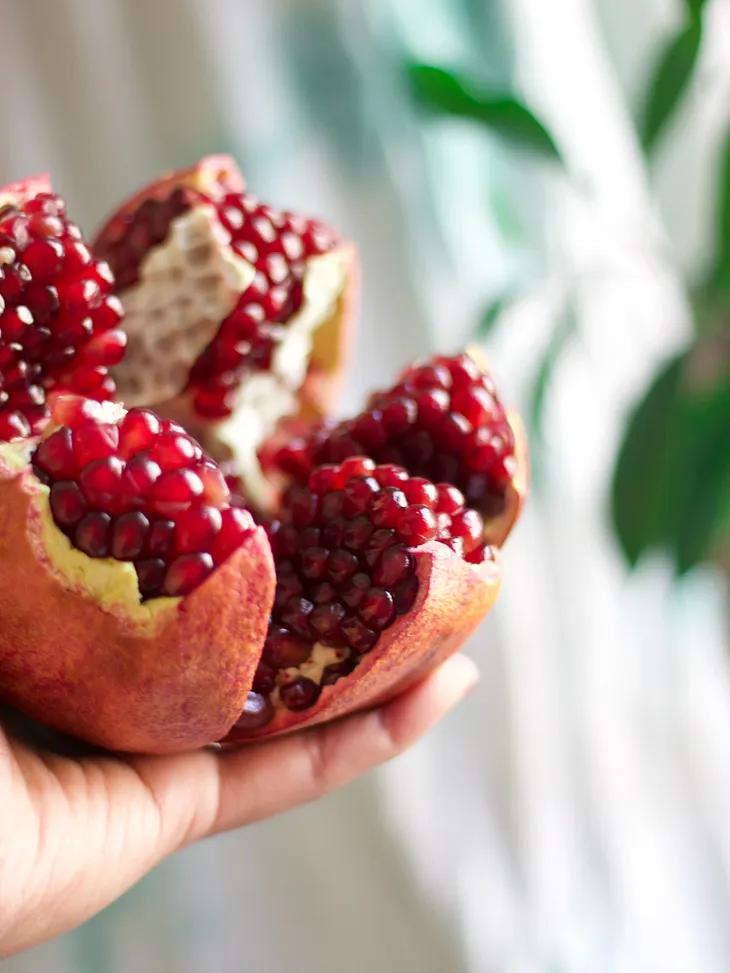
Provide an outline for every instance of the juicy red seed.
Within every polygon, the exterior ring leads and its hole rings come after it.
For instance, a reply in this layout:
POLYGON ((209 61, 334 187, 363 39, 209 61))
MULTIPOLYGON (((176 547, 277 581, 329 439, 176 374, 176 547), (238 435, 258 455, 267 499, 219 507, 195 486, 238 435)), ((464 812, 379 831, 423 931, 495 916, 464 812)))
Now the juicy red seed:
POLYGON ((361 516, 347 523, 342 533, 342 544, 350 550, 355 552, 362 551, 366 548, 373 534, 374 527, 370 519, 366 516, 361 516))
POLYGON ((464 509, 452 515, 451 520, 451 532, 453 537, 459 537, 463 540, 466 553, 470 553, 481 543, 484 533, 484 525, 481 515, 474 509, 464 509))
POLYGON ((400 488, 401 484, 408 480, 408 474, 405 469, 399 466, 391 464, 384 464, 377 467, 373 474, 375 478, 382 487, 393 487, 400 488))
MULTIPOLYGON (((436 517, 431 509, 424 505, 417 504, 408 507, 400 516, 397 523, 397 533, 401 542, 410 546, 418 546, 435 538, 437 531, 436 517)), ((476 517, 480 516, 473 511, 476 517)))
POLYGON ((73 448, 77 466, 82 469, 96 460, 108 458, 116 454, 119 441, 119 434, 117 426, 111 423, 100 424, 90 422, 76 429, 73 434, 73 448))
POLYGON ((192 508, 181 514, 178 518, 176 526, 176 550, 180 553, 193 553, 199 551, 210 551, 214 538, 220 530, 222 525, 222 514, 218 509, 208 506, 201 506, 192 508))
POLYGON ((281 618, 285 625, 301 636, 306 638, 311 637, 311 633, 308 622, 308 619, 314 607, 311 601, 302 597, 292 597, 285 604, 281 613, 281 618))
POLYGON ((155 482, 150 490, 149 499, 150 508, 155 512, 165 516, 173 517, 187 510, 190 506, 203 492, 203 485, 199 476, 189 470, 180 469, 165 473, 155 482))
POLYGON ((287 510, 295 527, 302 528, 311 524, 317 520, 319 502, 317 495, 308 489, 302 487, 294 486, 287 491, 284 501, 287 510))
POLYGON ((39 237, 31 243, 23 252, 23 262, 28 268, 34 281, 39 282, 46 282, 51 281, 61 268, 64 252, 64 248, 58 240, 47 237, 39 237))
POLYGON ((460 490, 448 483, 437 483, 438 497, 435 508, 436 513, 443 513, 452 514, 464 507, 465 499, 460 490))
POLYGON ((279 696, 282 704, 288 709, 294 712, 300 712, 313 706, 317 701, 322 689, 312 679, 301 677, 279 688, 279 696))
POLYGON ((292 599, 302 595, 304 589, 302 584, 294 574, 285 575, 280 575, 277 579, 277 585, 275 601, 277 608, 283 608, 292 599))
POLYGON ((369 508, 369 515, 375 527, 396 527, 404 510, 406 510, 408 503, 402 491, 394 487, 389 486, 384 488, 371 500, 369 508))
POLYGON ((161 475, 160 467, 148 458, 147 454, 137 454, 127 464, 122 474, 120 489, 121 495, 126 505, 131 506, 141 505, 146 502, 147 497, 152 486, 161 475))
POLYGON ((137 510, 120 516, 114 523, 110 551, 114 558, 125 561, 133 560, 142 554, 149 530, 149 522, 146 516, 137 510))
POLYGON ((441 389, 432 389, 420 392, 414 397, 418 413, 418 422, 426 429, 430 429, 437 424, 447 415, 450 404, 449 395, 441 389))
POLYGON ((331 581, 338 585, 340 585, 346 582, 355 575, 359 567, 359 560, 354 554, 344 549, 335 549, 329 553, 326 566, 328 575, 331 581))
POLYGON ((423 504, 434 510, 438 497, 438 492, 436 486, 429 481, 422 478, 413 477, 403 484, 401 488, 410 504, 423 504))
POLYGON ((51 486, 50 495, 50 504, 54 519, 61 527, 70 528, 76 525, 86 513, 89 508, 79 487, 75 482, 65 481, 58 481, 51 486))
POLYGON ((410 399, 395 399, 390 401, 382 410, 383 421, 387 432, 392 436, 398 437, 403 435, 413 424, 416 420, 417 414, 417 406, 414 400, 410 399))
POLYGON ((347 586, 340 589, 339 599, 348 607, 353 609, 358 607, 361 603, 370 586, 370 579, 368 575, 364 573, 357 573, 352 578, 347 586))
POLYGON ((397 585, 412 575, 415 569, 415 560, 412 554, 400 545, 396 545, 385 550, 376 564, 372 576, 373 582, 390 590, 397 585))
POLYGON ((322 605, 317 605, 314 609, 309 618, 310 627, 320 640, 326 644, 331 636, 337 632, 339 626, 346 614, 345 608, 337 602, 333 602, 322 605))
MULTIPOLYGON (((247 699, 241 714, 230 732, 230 740, 236 740, 236 730, 251 731, 259 729, 271 722, 274 716, 274 706, 264 693, 272 690, 261 690, 248 693, 247 699)), ((255 679, 254 688, 258 684, 255 679)))
POLYGON ((315 605, 328 604, 338 599, 338 593, 336 588, 329 582, 322 582, 315 587, 311 594, 311 599, 315 605))
POLYGON ((162 594, 173 597, 184 596, 199 586, 211 572, 214 566, 212 556, 207 553, 188 553, 180 555, 172 561, 165 574, 162 590, 162 594))
POLYGON ((160 432, 160 421, 151 411, 144 409, 131 409, 124 418, 121 424, 119 434, 119 450, 122 458, 127 459, 144 450, 149 450, 154 444, 160 432))
POLYGON ((135 567, 138 579, 139 590, 143 597, 152 597, 159 593, 165 575, 166 567, 165 562, 159 558, 150 558, 135 562, 135 567))
POLYGON ((0 441, 8 442, 16 438, 25 438, 31 435, 31 428, 30 424, 22 414, 17 412, 0 412, 0 441))
POLYGON ((348 481, 355 479, 366 478, 375 469, 375 463, 366 457, 362 456, 350 456, 341 463, 339 469, 340 477, 343 484, 347 484, 348 481))
POLYGON ((304 550, 300 556, 300 567, 303 577, 311 581, 323 581, 327 574, 327 563, 329 551, 325 548, 319 547, 311 547, 304 550))
POLYGON ((419 584, 417 577, 411 577, 399 584, 393 591, 394 606, 398 615, 403 615, 409 612, 412 607, 418 592, 419 584))
POLYGON ((460 413, 475 427, 488 422, 495 414, 497 407, 493 396, 484 388, 478 385, 462 389, 454 394, 451 405, 454 410, 460 413))
POLYGON ((77 465, 74 455, 72 436, 71 431, 67 428, 62 428, 57 430, 44 440, 40 444, 35 455, 35 461, 40 468, 55 479, 60 480, 73 477, 77 471, 77 465))
POLYGON ((345 495, 342 490, 338 490, 324 496, 321 506, 321 512, 322 520, 327 521, 340 517, 344 513, 345 495))
POLYGON ((257 667, 252 686, 255 693, 260 694, 267 695, 272 692, 276 685, 275 676, 276 670, 263 661, 260 661, 257 667))
POLYGON ((278 560, 294 557, 298 549, 299 539, 299 535, 295 527, 289 524, 279 524, 272 535, 274 552, 278 560))
POLYGON ((374 631, 366 625, 358 617, 352 617, 347 619, 341 624, 340 629, 343 636, 352 649, 359 655, 364 654, 372 649, 377 642, 379 636, 378 632, 374 631))
POLYGON ((380 489, 378 482, 372 476, 364 475, 358 475, 346 482, 344 489, 344 498, 342 512, 345 517, 351 518, 367 512, 370 502, 380 489))
POLYGON ((229 507, 222 512, 220 529, 213 543, 211 553, 216 564, 220 565, 240 547, 244 539, 254 528, 253 520, 248 512, 236 507, 229 507))
POLYGON ((163 558, 173 551, 175 540, 175 524, 172 520, 157 519, 152 524, 145 547, 145 553, 149 556, 163 558))
POLYGON ((54 423, 59 426, 66 426, 73 431, 90 420, 103 421, 103 409, 99 403, 81 396, 68 394, 60 396, 54 402, 51 413, 54 423))
POLYGON ((308 480, 308 486, 310 491, 322 495, 333 491, 340 488, 344 481, 340 475, 339 468, 333 465, 324 465, 317 468, 310 473, 308 480))
POLYGON ((158 464, 164 472, 189 468, 194 462, 202 458, 202 452, 199 446, 188 435, 172 432, 161 434, 150 451, 150 458, 158 464))
POLYGON ((74 545, 79 550, 93 558, 107 557, 109 553, 112 520, 108 514, 100 512, 94 512, 86 515, 77 526, 74 536, 74 545))
POLYGON ((204 461, 195 467, 195 471, 203 483, 203 492, 202 499, 210 505, 221 507, 228 503, 231 495, 231 491, 220 468, 210 461, 204 461))
POLYGON ((395 614, 395 609, 393 597, 390 592, 383 588, 373 587, 367 592, 360 605, 358 611, 361 619, 371 629, 381 631, 388 627, 393 621, 395 614))
POLYGON ((80 472, 79 485, 89 505, 98 509, 112 509, 115 505, 116 501, 119 496, 123 467, 122 463, 115 455, 104 459, 96 460, 80 472))
POLYGON ((264 652, 267 661, 275 670, 289 667, 297 667, 308 660, 311 650, 311 644, 303 640, 292 633, 282 629, 274 628, 269 632, 265 643, 264 652))

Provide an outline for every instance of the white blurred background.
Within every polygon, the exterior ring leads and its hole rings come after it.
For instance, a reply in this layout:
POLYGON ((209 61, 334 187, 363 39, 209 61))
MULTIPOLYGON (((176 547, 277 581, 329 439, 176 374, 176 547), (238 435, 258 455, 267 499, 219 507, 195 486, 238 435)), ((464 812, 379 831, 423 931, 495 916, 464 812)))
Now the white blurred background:
POLYGON ((645 166, 632 121, 653 53, 687 13, 679 0, 165 0, 1 0, 0 183, 48 169, 82 226, 89 232, 115 202, 164 168, 185 166, 209 151, 235 154, 254 192, 269 202, 318 214, 347 233, 362 249, 365 290, 360 336, 343 412, 411 357, 471 339, 484 306, 514 281, 529 284, 484 340, 507 396, 528 411, 536 375, 570 284, 575 325, 545 388, 538 489, 507 552, 504 595, 468 649, 482 668, 481 684, 464 705, 410 753, 322 802, 178 854, 85 928, 6 962, 7 973, 191 973, 260 970, 277 973, 722 973, 730 969, 730 677, 723 580, 707 566, 676 582, 667 558, 650 555, 629 575, 608 521, 608 489, 626 415, 657 368, 690 334, 686 281, 709 257, 717 189, 714 176, 730 91, 730 3, 707 4, 701 59, 692 86, 649 169, 645 166), (413 60, 464 66, 486 85, 513 90, 548 124, 571 174, 514 151, 498 136, 457 120, 433 120, 413 102, 401 66, 413 60))

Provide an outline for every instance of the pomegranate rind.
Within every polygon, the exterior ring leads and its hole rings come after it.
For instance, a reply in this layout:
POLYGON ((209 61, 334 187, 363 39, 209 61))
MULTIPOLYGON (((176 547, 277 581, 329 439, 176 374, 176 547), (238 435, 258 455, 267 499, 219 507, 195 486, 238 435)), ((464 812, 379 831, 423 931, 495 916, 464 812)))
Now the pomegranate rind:
POLYGON ((222 742, 226 744, 240 743, 302 729, 383 704, 419 682, 463 645, 472 636, 498 597, 502 574, 499 553, 494 551, 494 560, 478 565, 468 564, 442 544, 431 542, 414 551, 419 588, 417 596, 410 610, 382 633, 374 649, 363 657, 355 670, 332 685, 324 687, 316 704, 303 712, 292 712, 282 707, 277 708, 273 720, 260 730, 244 730, 235 727, 222 742))
POLYGON ((0 206, 11 203, 20 206, 42 193, 52 193, 52 188, 49 174, 44 173, 11 183, 0 188, 0 206))
POLYGON ((263 529, 254 529, 241 546, 194 591, 182 599, 155 599, 143 604, 130 596, 123 570, 134 572, 131 565, 93 560, 73 549, 51 520, 47 490, 26 467, 19 470, 9 453, 14 447, 3 447, 0 453, 0 696, 24 713, 50 727, 115 751, 158 754, 186 751, 216 741, 233 725, 244 705, 264 643, 275 590, 275 570, 269 545, 263 529), (73 572, 59 562, 64 546, 75 564, 73 572), (116 587, 108 582, 115 569, 121 580, 116 587))
POLYGON ((515 471, 506 490, 504 509, 499 515, 491 518, 485 518, 485 530, 484 535, 485 543, 502 548, 519 519, 529 490, 529 455, 527 437, 522 419, 515 410, 507 410, 507 418, 515 439, 515 471))

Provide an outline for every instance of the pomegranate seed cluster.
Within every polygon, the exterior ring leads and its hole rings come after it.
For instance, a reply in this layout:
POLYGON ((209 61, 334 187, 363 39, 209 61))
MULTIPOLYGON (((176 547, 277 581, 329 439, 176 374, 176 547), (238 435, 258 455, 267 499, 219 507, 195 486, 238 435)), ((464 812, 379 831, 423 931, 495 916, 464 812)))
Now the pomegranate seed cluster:
MULTIPOLYGON (((381 633, 411 609, 419 589, 413 550, 430 541, 440 542, 472 563, 482 563, 491 553, 482 542, 484 523, 477 512, 464 506, 464 495, 450 484, 434 484, 393 465, 376 466, 369 458, 353 457, 338 466, 324 465, 311 473, 306 485, 294 485, 287 490, 278 519, 268 527, 277 567, 277 590, 269 633, 253 687, 255 697, 269 695, 277 686, 280 702, 291 711, 305 710, 316 702, 322 687, 353 671, 362 655, 373 649, 381 633), (281 670, 295 670, 309 659, 315 642, 341 650, 338 659, 323 670, 321 681, 281 670)), ((270 719, 274 709, 256 698, 249 700, 247 718, 270 719)))
POLYGON ((162 421, 146 409, 132 409, 117 421, 108 421, 100 404, 66 395, 55 403, 52 418, 55 428, 39 444, 32 459, 35 475, 50 488, 50 505, 54 521, 77 549, 93 558, 110 558, 134 563, 142 598, 185 595, 202 583, 212 570, 231 555, 255 526, 249 512, 229 505, 230 495, 221 471, 177 423, 162 421))
POLYGON ((112 293, 113 280, 108 264, 93 257, 77 226, 67 219, 64 200, 51 193, 40 193, 26 202, 0 207, 0 442, 37 433, 47 417, 46 393, 70 391, 99 400, 111 399, 115 390, 107 369, 121 361, 127 337, 119 327, 124 313, 119 301, 112 293))
POLYGON ((330 426, 323 426, 305 438, 293 441, 276 454, 275 464, 298 482, 305 482, 310 470, 321 463, 338 463, 347 457, 360 454, 372 457, 376 462, 402 465, 410 474, 423 477, 433 482, 450 482, 463 492, 467 504, 487 515, 497 514, 503 508, 505 492, 515 469, 514 437, 492 381, 467 354, 454 357, 440 357, 431 362, 416 364, 403 373, 398 384, 389 390, 373 394, 365 411, 355 418, 330 426))
POLYGON ((228 193, 215 200, 191 190, 178 188, 165 200, 148 199, 118 227, 102 251, 114 269, 119 292, 137 282, 140 263, 149 250, 166 239, 171 221, 193 205, 214 205, 221 223, 231 236, 231 248, 256 269, 256 276, 191 370, 190 384, 197 413, 209 419, 225 418, 233 412, 235 391, 247 371, 270 369, 273 352, 289 320, 302 306, 305 263, 307 259, 331 250, 337 242, 335 235, 318 222, 267 207, 249 194, 228 193))

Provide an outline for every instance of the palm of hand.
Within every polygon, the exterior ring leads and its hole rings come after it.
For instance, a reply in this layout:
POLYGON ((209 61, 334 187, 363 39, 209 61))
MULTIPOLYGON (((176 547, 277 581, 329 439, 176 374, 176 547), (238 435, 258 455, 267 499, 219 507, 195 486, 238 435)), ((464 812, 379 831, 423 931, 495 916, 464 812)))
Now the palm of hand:
POLYGON ((46 749, 50 737, 29 736, 27 723, 6 717, 7 732, 0 729, 0 958, 70 929, 105 907, 168 855, 193 841, 259 820, 321 796, 406 749, 462 698, 476 680, 475 668, 465 657, 455 656, 414 689, 381 708, 288 737, 229 751, 210 749, 168 757, 120 757, 92 751, 66 742, 62 751, 46 749))

